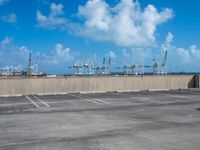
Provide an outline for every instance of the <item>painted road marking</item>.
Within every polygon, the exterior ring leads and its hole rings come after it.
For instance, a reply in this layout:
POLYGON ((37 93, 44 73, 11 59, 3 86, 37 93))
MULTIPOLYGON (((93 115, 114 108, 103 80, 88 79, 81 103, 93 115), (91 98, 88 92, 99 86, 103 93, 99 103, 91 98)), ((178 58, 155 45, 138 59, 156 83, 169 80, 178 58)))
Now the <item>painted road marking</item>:
POLYGON ((81 97, 88 98, 89 98, 95 101, 106 104, 110 104, 110 103, 101 99, 93 98, 85 95, 81 97))
POLYGON ((48 104, 37 97, 36 96, 32 96, 32 98, 28 96, 24 96, 37 108, 41 108, 50 107, 48 104))
POLYGON ((33 95, 34 98, 47 107, 50 107, 48 104, 36 96, 33 95))
MULTIPOLYGON (((66 103, 71 103, 75 102, 75 100, 58 100, 60 101, 54 100, 56 101, 51 101, 47 103, 49 104, 53 104, 66 103)), ((76 102, 80 102, 80 103, 84 100, 79 100, 81 99, 77 100, 76 99, 76 102)))
POLYGON ((29 100, 36 108, 40 108, 40 106, 33 100, 28 96, 25 96, 27 100, 29 100))
MULTIPOLYGON (((26 105, 30 105, 30 103, 28 102, 26 103, 12 103, 0 104, 0 107, 4 107, 17 106, 26 105)), ((50 107, 49 103, 50 104, 54 104, 65 103, 72 103, 75 101, 73 100, 68 101, 70 100, 61 100, 59 101, 52 101, 48 102, 47 106, 48 105, 50 107)), ((84 100, 78 100, 75 102, 80 102, 80 103, 84 100)))
POLYGON ((92 102, 98 104, 103 104, 99 102, 94 100, 89 99, 79 96, 71 94, 67 94, 73 97, 81 99, 87 101, 92 102))

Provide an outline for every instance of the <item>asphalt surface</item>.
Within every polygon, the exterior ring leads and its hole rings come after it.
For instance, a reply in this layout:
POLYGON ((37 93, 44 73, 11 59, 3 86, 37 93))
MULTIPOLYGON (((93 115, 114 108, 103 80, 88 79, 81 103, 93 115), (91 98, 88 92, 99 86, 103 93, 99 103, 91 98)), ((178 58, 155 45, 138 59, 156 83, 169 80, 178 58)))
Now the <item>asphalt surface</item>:
POLYGON ((0 98, 0 150, 200 150, 200 90, 194 90, 173 91, 153 92, 123 93, 89 94, 73 94, 50 96, 29 96, 4 98, 0 98))

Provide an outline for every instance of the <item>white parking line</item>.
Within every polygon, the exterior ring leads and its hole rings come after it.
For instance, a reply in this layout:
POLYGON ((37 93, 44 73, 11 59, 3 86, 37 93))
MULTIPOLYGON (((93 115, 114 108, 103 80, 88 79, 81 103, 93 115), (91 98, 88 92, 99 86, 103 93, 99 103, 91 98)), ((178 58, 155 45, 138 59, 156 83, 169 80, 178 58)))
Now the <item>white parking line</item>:
POLYGON ((106 104, 110 104, 110 103, 101 99, 99 99, 93 98, 85 95, 82 97, 87 98, 89 98, 95 101, 106 104))
POLYGON ((47 103, 40 99, 36 96, 33 95, 34 98, 47 107, 50 107, 47 103))
POLYGON ((27 100, 29 100, 36 108, 40 108, 41 107, 28 96, 25 96, 27 100))
MULTIPOLYGON (((55 101, 51 101, 47 103, 50 104, 64 103, 73 103, 74 101, 75 100, 58 100, 60 101, 56 100, 55 101)), ((77 100, 76 101, 77 102, 82 102, 84 100, 79 100, 81 99, 77 100)))
POLYGON ((71 94, 67 94, 69 95, 73 97, 74 97, 85 100, 86 101, 92 102, 98 104, 103 104, 97 101, 93 100, 92 100, 79 96, 71 94))

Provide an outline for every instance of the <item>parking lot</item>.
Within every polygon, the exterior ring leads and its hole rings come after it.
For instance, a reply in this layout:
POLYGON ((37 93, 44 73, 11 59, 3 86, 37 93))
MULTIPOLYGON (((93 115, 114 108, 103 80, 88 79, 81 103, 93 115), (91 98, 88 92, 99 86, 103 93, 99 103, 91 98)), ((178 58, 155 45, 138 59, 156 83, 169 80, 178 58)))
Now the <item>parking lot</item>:
POLYGON ((82 94, 72 94, 49 96, 40 96, 34 95, 18 97, 0 97, 0 150, 123 150, 196 150, 200 149, 200 89, 192 90, 170 91, 150 92, 146 91, 142 92, 116 93, 82 94))

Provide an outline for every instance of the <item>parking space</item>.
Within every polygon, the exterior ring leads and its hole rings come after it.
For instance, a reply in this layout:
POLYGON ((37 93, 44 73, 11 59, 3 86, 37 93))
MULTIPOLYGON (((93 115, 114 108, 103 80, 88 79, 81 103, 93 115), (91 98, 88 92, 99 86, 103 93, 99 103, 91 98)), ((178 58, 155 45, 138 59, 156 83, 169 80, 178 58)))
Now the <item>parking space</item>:
POLYGON ((106 150, 130 150, 134 149, 141 150, 167 150, 171 149, 178 150, 194 150, 199 149, 200 129, 200 90, 186 90, 151 92, 145 91, 141 92, 113 93, 83 94, 72 94, 45 96, 31 95, 27 96, 4 98, 0 98, 0 150, 47 150, 51 149, 56 150, 106 150))
POLYGON ((28 103, 26 98, 24 97, 1 97, 0 100, 0 105, 3 104, 11 104, 24 103, 28 103))

